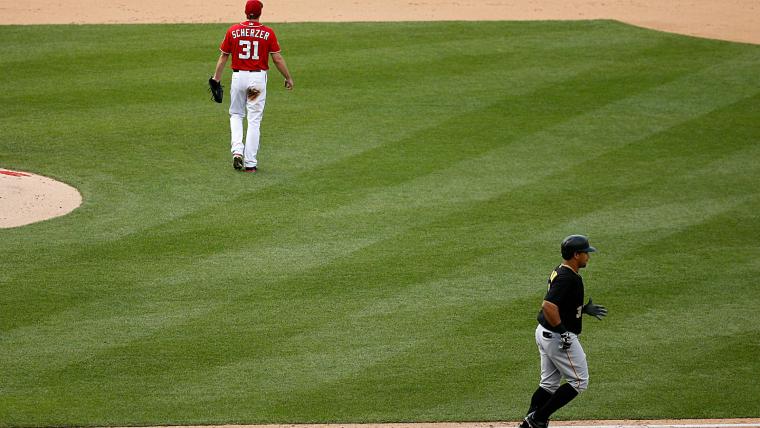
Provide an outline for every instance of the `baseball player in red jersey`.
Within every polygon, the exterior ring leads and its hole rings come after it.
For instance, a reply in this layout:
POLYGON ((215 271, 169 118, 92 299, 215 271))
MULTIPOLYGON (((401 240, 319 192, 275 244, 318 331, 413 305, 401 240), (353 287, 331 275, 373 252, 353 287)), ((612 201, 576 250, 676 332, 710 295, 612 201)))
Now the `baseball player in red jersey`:
POLYGON ((280 48, 274 30, 258 22, 264 5, 258 0, 248 0, 245 7, 246 21, 231 26, 227 31, 225 37, 220 46, 221 53, 218 59, 213 79, 219 82, 228 59, 232 57, 231 67, 233 71, 230 92, 231 102, 230 106, 231 150, 233 158, 233 167, 238 170, 243 169, 247 172, 257 172, 257 155, 260 139, 260 125, 263 115, 266 98, 267 72, 269 67, 270 54, 275 66, 285 79, 285 88, 292 91, 294 83, 285 61, 280 52, 280 48), (248 125, 245 140, 243 143, 243 119, 247 116, 248 125))

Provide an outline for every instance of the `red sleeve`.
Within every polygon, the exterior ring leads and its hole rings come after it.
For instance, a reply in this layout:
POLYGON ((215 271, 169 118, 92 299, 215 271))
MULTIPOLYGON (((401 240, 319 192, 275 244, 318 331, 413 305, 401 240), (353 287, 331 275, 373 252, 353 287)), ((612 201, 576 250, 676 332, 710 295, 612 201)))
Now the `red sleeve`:
POLYGON ((274 32, 272 30, 271 35, 270 50, 270 54, 272 53, 276 53, 280 52, 281 48, 280 47, 276 36, 274 32))
POLYGON ((231 32, 228 30, 223 41, 222 42, 219 49, 223 52, 229 54, 232 52, 231 36, 231 32))

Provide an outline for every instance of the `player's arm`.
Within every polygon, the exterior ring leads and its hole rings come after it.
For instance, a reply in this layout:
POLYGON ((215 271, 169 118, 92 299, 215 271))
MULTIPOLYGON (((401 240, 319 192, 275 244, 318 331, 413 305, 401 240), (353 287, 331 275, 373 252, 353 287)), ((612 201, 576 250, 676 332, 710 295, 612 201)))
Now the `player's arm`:
POLYGON ((561 323, 561 319, 558 306, 555 304, 546 300, 544 300, 542 304, 542 309, 544 317, 549 324, 553 327, 558 327, 561 323))
POLYGON ((560 349, 565 350, 569 349, 572 345, 572 335, 562 325, 558 306, 551 302, 544 300, 542 306, 542 310, 545 318, 554 329, 560 332, 560 349))
POLYGON ((280 52, 275 52, 271 54, 273 62, 275 66, 285 79, 285 85, 286 89, 292 90, 294 83, 285 61, 280 52))
POLYGON ((217 81, 220 81, 225 66, 230 55, 229 53, 221 52, 216 65, 215 72, 212 78, 217 81))

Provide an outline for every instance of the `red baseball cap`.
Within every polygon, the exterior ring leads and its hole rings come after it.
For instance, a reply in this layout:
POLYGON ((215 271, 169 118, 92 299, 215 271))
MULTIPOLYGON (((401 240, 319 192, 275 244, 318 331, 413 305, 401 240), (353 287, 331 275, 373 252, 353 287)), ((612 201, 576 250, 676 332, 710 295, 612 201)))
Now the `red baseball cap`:
POLYGON ((246 4, 245 11, 246 16, 251 15, 260 16, 263 6, 262 2, 258 0, 248 0, 246 4))

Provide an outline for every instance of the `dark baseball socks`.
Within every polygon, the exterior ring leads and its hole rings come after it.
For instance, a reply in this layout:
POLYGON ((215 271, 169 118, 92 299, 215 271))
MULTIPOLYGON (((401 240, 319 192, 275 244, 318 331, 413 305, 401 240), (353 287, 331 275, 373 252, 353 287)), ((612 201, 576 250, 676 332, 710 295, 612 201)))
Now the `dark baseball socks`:
MULTIPOLYGON (((538 410, 536 410, 533 417, 539 421, 547 421, 551 415, 559 409, 567 404, 575 398, 579 393, 570 384, 566 383, 561 386, 558 389, 538 410)), ((531 408, 533 405, 532 401, 531 408)))
POLYGON ((546 404, 552 396, 550 392, 546 390, 539 386, 534 393, 531 399, 530 407, 527 413, 528 414, 535 412, 546 404))

